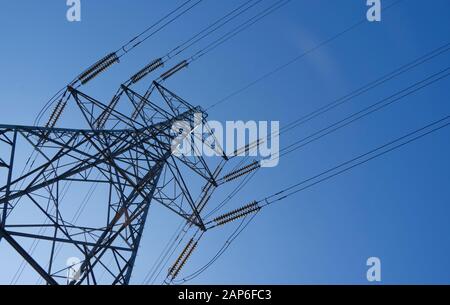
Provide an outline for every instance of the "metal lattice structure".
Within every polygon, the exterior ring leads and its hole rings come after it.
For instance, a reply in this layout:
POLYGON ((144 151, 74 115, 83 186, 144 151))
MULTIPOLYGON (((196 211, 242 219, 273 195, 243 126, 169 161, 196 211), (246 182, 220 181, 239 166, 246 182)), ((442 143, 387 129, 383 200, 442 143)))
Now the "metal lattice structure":
MULTIPOLYGON (((214 132, 202 133, 200 141, 209 144, 221 157, 213 161, 199 156, 173 155, 174 147, 188 137, 195 137, 196 124, 207 124, 205 111, 200 107, 194 107, 157 82, 153 82, 151 87, 145 94, 141 95, 132 90, 128 84, 122 86, 110 103, 104 104, 70 85, 57 104, 46 127, 0 125, 1 154, 0 159, 0 207, 1 211, 0 238, 4 240, 49 284, 129 284, 140 243, 151 205, 160 204, 185 221, 189 227, 194 227, 203 232, 207 230, 201 214, 217 186, 225 164, 228 159, 218 146, 210 143, 214 132), (84 205, 93 203, 106 209, 105 215, 96 215, 92 218, 95 223, 90 225, 80 224, 79 213, 66 213, 74 216, 69 220, 64 209, 72 209, 65 203, 68 190, 75 190, 74 200, 84 205), (67 104, 75 105, 87 125, 87 129, 54 128, 67 104), (61 252, 81 258, 78 276, 67 283, 68 268, 55 263, 55 257, 61 252), (46 243, 46 255, 34 256, 26 250, 25 243, 30 241, 46 243), (97 197, 84 200, 75 194, 84 189, 100 193, 97 197), (126 105, 127 113, 118 110, 120 104, 126 105), (26 218, 20 218, 21 209, 26 209, 26 218), (177 122, 183 122, 183 126, 173 129, 177 122), (18 155, 32 156, 20 161, 18 155), (26 164, 21 173, 18 164, 26 164), (194 188, 200 181, 202 188, 194 188), (159 99, 161 103, 154 103, 154 99, 159 99)), ((185 252, 192 251, 192 239, 170 272, 178 274, 187 259, 185 252)))

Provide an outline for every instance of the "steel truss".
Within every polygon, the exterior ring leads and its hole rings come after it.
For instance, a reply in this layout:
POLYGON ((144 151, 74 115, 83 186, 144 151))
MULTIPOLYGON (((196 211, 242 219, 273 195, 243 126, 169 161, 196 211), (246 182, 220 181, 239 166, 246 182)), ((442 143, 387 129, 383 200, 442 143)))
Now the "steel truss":
MULTIPOLYGON (((70 86, 57 105, 47 127, 39 127, 0 125, 0 200, 0 239, 5 241, 49 284, 129 284, 151 204, 160 204, 192 226, 207 230, 201 214, 216 187, 218 178, 227 159, 218 146, 213 146, 223 157, 214 164, 200 156, 177 156, 172 153, 172 147, 184 139, 196 136, 191 132, 181 132, 173 128, 174 123, 180 121, 187 122, 189 131, 195 130, 197 123, 193 114, 201 115, 202 123, 206 124, 206 112, 199 107, 194 107, 155 81, 150 90, 142 96, 124 84, 110 103, 105 104, 70 86), (81 225, 76 213, 65 212, 87 203, 78 196, 66 197, 69 190, 86 189, 92 190, 101 189, 101 195, 88 201, 106 209, 106 217, 96 216, 97 222, 94 226, 81 225), (75 105, 87 125, 85 129, 53 128, 67 103, 75 105), (56 263, 56 257, 61 253, 81 258, 78 275, 67 282, 67 273, 70 268, 56 263), (48 251, 46 255, 34 255, 25 248, 31 241, 46 243, 48 251), (191 179, 192 174, 203 182, 201 190, 194 194, 191 179), (163 102, 158 104, 151 100, 157 95, 163 102), (27 217, 21 217, 23 209, 27 210, 27 217), (129 112, 120 110, 122 103, 129 112)), ((203 143, 214 134, 210 130, 200 136, 203 143)))

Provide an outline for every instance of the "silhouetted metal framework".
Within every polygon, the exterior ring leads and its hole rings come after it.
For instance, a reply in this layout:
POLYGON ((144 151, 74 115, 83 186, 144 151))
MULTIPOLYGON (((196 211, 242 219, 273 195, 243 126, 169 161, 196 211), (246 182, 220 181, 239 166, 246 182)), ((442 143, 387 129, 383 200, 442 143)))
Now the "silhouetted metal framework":
MULTIPOLYGON (((0 239, 5 241, 49 284, 67 284, 68 267, 56 269, 55 257, 61 252, 81 259, 79 276, 68 284, 129 284, 150 206, 154 204, 160 204, 193 226, 206 230, 201 213, 216 187, 219 176, 227 157, 220 151, 222 158, 213 166, 200 156, 175 156, 171 150, 178 142, 187 137, 195 137, 194 133, 172 128, 176 121, 186 122, 185 130, 195 130, 197 122, 193 114, 201 115, 202 123, 206 123, 206 113, 199 107, 194 107, 155 81, 150 90, 143 97, 124 84, 110 104, 104 104, 79 90, 69 86, 63 98, 64 108, 57 104, 50 120, 52 127, 37 127, 0 125, 0 206, 0 239), (76 209, 70 205, 84 204, 79 196, 72 196, 69 205, 66 201, 68 190, 102 189, 101 195, 88 200, 108 209, 106 215, 96 215, 96 225, 81 225, 77 217, 68 220, 64 209, 76 209), (53 128, 68 101, 79 110, 88 126, 84 129, 53 128), (34 255, 25 249, 31 240, 49 244, 45 254, 34 255), (191 178, 193 174, 202 181, 203 186, 197 195, 192 193, 191 178), (127 114, 119 110, 122 99, 126 101, 127 114), (151 100, 157 94, 164 105, 155 103, 151 100), (32 156, 27 161, 23 157, 28 151, 32 156), (27 209, 26 218, 20 213, 20 209, 27 209), (27 164, 23 170, 17 165, 27 164)), ((200 135, 203 143, 212 133, 200 135)), ((221 148, 214 146, 217 151, 221 148)))

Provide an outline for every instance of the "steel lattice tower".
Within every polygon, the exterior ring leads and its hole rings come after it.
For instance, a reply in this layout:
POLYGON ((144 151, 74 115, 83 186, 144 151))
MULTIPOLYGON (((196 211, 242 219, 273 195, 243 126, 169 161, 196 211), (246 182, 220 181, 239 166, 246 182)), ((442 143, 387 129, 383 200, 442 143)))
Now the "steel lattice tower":
MULTIPOLYGON (((70 85, 56 105, 49 121, 45 127, 35 127, 0 125, 0 185, 0 240, 6 241, 48 284, 129 284, 150 206, 154 204, 160 204, 188 223, 204 231, 205 225, 200 215, 217 185, 217 180, 227 159, 225 155, 213 165, 201 157, 175 156, 172 151, 175 140, 194 136, 192 132, 182 132, 195 130, 197 123, 193 114, 200 114, 202 123, 206 123, 206 112, 199 107, 194 107, 158 83, 154 81, 151 87, 142 97, 127 85, 123 85, 110 103, 104 104, 70 85), (65 210, 74 209, 65 201, 69 189, 77 191, 85 188, 103 190, 102 195, 88 199, 96 205, 106 208, 106 217, 97 214, 97 223, 90 225, 80 224, 77 217, 67 218, 65 210), (54 128, 65 107, 70 104, 75 107, 87 123, 87 129, 54 128), (81 259, 78 277, 74 280, 67 282, 68 267, 55 263, 55 257, 61 252, 81 259), (46 244, 46 254, 34 255, 25 248, 32 241, 46 244), (191 178, 193 174, 203 182, 203 186, 196 195, 192 191, 191 178), (188 126, 173 130, 173 124, 179 121, 187 122, 188 126), (18 160, 28 152, 29 159, 18 160), (129 113, 119 110, 121 103, 129 113), (19 164, 27 164, 23 170, 19 169, 19 164), (152 101, 158 98, 163 102, 157 104, 152 101), (25 208, 27 217, 21 214, 25 208)), ((205 143, 208 135, 202 134, 201 142, 205 143)), ((71 200, 80 201, 75 195, 71 200)), ((216 151, 221 148, 214 145, 216 151)))

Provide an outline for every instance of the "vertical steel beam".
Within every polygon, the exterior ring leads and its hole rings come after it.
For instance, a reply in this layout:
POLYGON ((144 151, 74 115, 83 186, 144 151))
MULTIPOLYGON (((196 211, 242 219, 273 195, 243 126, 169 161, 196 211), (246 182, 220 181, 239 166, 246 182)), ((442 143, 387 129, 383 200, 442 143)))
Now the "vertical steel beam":
MULTIPOLYGON (((11 191, 11 184, 14 165, 15 151, 16 147, 17 135, 17 130, 15 130, 13 136, 13 138, 11 146, 11 152, 9 165, 8 169, 8 173, 6 189, 5 195, 7 199, 10 195, 11 191)), ((0 228, 4 229, 6 224, 6 220, 9 203, 9 199, 4 203, 3 210, 3 211, 0 224, 0 228)), ((0 234, 0 242, 2 238, 0 234)))

